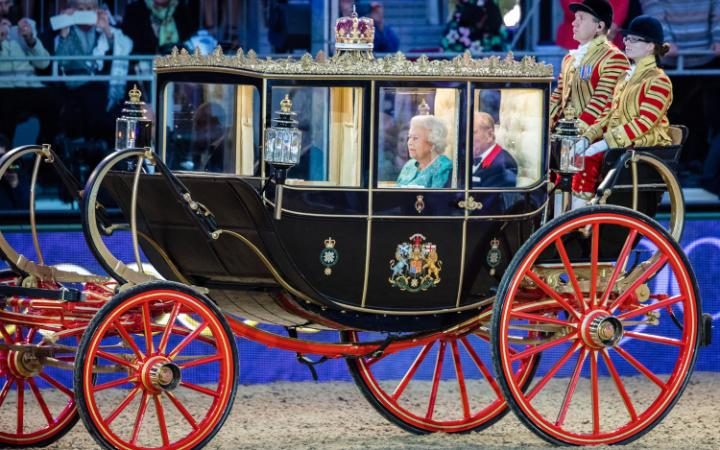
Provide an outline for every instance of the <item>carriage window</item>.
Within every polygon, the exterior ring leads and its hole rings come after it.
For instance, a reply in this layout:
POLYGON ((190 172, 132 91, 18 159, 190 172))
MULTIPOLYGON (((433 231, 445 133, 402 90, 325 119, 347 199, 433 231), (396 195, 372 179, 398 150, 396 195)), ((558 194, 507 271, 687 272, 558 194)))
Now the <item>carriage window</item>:
POLYGON ((457 187, 456 173, 459 136, 459 124, 460 90, 451 88, 387 88, 381 87, 379 98, 378 163, 378 186, 396 188, 446 188, 457 187))
POLYGON ((546 125, 543 115, 543 91, 539 89, 474 89, 474 100, 472 151, 471 164, 469 164, 471 188, 482 188, 524 187, 532 185, 540 179, 541 173, 543 134, 546 125))
POLYGON ((253 86, 182 82, 172 82, 166 87, 164 95, 165 102, 164 137, 165 161, 171 169, 192 171, 226 173, 237 173, 243 175, 259 175, 259 166, 260 100, 258 90, 253 86))
POLYGON ((297 115, 298 127, 302 133, 301 155, 299 163, 288 171, 287 184, 303 185, 359 187, 361 178, 361 147, 362 89, 350 87, 273 86, 271 97, 272 112, 278 111, 282 98, 288 95, 292 101, 292 109, 297 115))

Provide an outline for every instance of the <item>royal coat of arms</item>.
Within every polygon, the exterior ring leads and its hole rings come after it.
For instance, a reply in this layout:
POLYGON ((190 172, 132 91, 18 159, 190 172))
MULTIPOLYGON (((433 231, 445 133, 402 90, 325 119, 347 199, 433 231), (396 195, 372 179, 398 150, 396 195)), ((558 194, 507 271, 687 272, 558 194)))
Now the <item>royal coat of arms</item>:
POLYGON ((409 237, 409 242, 404 242, 397 245, 394 259, 390 260, 391 275, 389 279, 390 284, 404 291, 415 292, 424 291, 440 283, 440 273, 442 265, 437 252, 437 246, 426 239, 422 234, 417 233, 409 237))

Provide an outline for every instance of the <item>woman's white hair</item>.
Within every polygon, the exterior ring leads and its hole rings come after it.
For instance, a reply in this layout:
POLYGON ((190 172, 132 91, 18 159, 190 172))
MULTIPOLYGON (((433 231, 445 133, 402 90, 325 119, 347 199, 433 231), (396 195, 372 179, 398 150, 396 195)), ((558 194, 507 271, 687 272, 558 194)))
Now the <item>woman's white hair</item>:
POLYGON ((447 141, 448 131, 444 121, 433 115, 417 115, 411 118, 410 125, 414 125, 426 129, 428 133, 427 139, 433 147, 432 149, 434 153, 439 154, 444 153, 447 145, 447 141))

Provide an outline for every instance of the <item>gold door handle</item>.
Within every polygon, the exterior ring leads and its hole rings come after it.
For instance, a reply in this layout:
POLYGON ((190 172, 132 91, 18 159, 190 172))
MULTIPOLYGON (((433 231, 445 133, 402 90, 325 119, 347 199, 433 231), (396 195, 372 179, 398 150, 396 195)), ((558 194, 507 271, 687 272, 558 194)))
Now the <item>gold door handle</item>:
POLYGON ((467 201, 466 200, 462 200, 458 202, 458 207, 469 211, 473 211, 477 210, 482 209, 483 206, 481 202, 476 201, 473 196, 468 196, 467 201))

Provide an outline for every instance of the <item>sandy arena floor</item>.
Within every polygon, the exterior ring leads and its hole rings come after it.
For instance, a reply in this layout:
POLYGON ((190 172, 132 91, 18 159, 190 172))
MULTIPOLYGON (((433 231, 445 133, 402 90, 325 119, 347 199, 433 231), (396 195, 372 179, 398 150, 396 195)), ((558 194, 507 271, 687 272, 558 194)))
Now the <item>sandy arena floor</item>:
MULTIPOLYGON (((353 383, 279 383, 268 385, 239 386, 235 403, 229 419, 207 448, 214 449, 361 449, 365 450, 384 449, 513 449, 558 448, 544 442, 529 431, 511 413, 484 432, 461 435, 438 434, 421 436, 410 434, 389 423, 368 404, 353 383)), ((639 440, 624 448, 632 449, 720 449, 720 374, 696 373, 680 401, 662 423, 639 440)), ((48 449, 95 449, 97 446, 80 422, 72 431, 48 449)))

